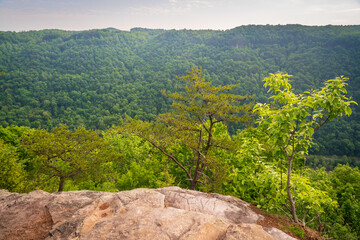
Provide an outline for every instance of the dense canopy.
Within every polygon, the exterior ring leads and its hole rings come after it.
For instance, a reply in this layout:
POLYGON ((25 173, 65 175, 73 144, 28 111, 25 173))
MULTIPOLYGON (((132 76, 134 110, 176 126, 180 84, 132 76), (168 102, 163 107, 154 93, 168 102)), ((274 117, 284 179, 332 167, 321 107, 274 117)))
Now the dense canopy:
MULTIPOLYGON (((34 127, 53 128, 64 122, 71 128, 83 126, 87 128, 105 129, 109 126, 119 123, 119 118, 126 114, 145 120, 152 120, 156 114, 167 112, 171 103, 159 92, 163 89, 172 91, 176 88, 175 75, 181 75, 194 65, 203 67, 206 78, 216 85, 241 84, 232 92, 239 95, 256 94, 256 101, 265 102, 268 96, 262 85, 262 79, 270 73, 280 71, 294 75, 292 84, 297 91, 303 91, 318 88, 323 81, 343 75, 349 79, 349 94, 359 102, 360 90, 360 26, 333 26, 313 27, 297 25, 275 26, 250 26, 239 27, 226 31, 198 30, 157 30, 137 28, 127 31, 120 31, 112 28, 99 30, 78 31, 47 30, 23 32, 0 32, 0 72, 6 72, 0 79, 0 126, 20 125, 34 127)), ((313 153, 360 156, 360 123, 359 110, 355 107, 353 117, 341 119, 341 124, 331 124, 316 134, 317 145, 312 149, 313 153)))

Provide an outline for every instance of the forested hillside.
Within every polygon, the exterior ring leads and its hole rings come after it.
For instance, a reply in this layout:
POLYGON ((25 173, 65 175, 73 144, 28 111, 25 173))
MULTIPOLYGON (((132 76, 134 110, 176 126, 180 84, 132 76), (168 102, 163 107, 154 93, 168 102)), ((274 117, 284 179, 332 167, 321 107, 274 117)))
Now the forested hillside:
MULTIPOLYGON (((5 73, 0 79, 0 124, 4 127, 12 125, 47 128, 52 129, 65 122, 71 129, 83 126, 87 128, 104 130, 109 126, 118 124, 125 113, 143 120, 153 120, 155 115, 169 111, 171 102, 161 94, 160 89, 173 90, 179 87, 175 75, 182 75, 193 66, 202 66, 206 79, 216 85, 241 84, 231 91, 239 95, 256 94, 256 102, 268 102, 268 95, 261 81, 271 72, 281 71, 293 75, 291 79, 296 92, 319 88, 324 81, 342 75, 349 78, 348 95, 353 97, 355 101, 360 102, 360 26, 334 26, 312 27, 296 25, 285 26, 244 26, 225 31, 155 30, 137 28, 130 31, 121 31, 114 29, 79 31, 48 30, 24 32, 0 32, 0 71, 5 73)), ((358 106, 353 106, 353 115, 330 123, 316 133, 316 143, 311 151, 316 154, 335 155, 360 156, 360 110, 358 106)))
POLYGON ((77 190, 118 191, 136 188, 157 188, 167 186, 178 186, 210 193, 214 192, 238 197, 270 213, 283 214, 292 222, 284 228, 303 239, 323 239, 320 235, 333 239, 357 240, 360 235, 360 173, 359 168, 339 164, 330 172, 321 169, 310 169, 305 164, 309 149, 313 144, 313 135, 319 128, 336 119, 350 116, 356 103, 347 97, 348 78, 338 77, 326 81, 317 89, 296 94, 290 83, 290 75, 281 73, 270 73, 264 80, 263 87, 268 90, 268 103, 251 103, 252 96, 231 93, 239 84, 217 86, 206 80, 202 68, 192 67, 187 74, 176 78, 176 91, 163 90, 162 94, 172 101, 169 111, 157 115, 154 120, 148 121, 126 115, 115 125, 104 131, 88 129, 81 127, 73 129, 61 124, 49 130, 40 127, 36 129, 24 126, 0 127, 0 189, 18 192, 28 192, 38 189, 51 192, 77 190), (241 123, 247 128, 239 129, 233 136, 228 133, 228 122, 241 123))

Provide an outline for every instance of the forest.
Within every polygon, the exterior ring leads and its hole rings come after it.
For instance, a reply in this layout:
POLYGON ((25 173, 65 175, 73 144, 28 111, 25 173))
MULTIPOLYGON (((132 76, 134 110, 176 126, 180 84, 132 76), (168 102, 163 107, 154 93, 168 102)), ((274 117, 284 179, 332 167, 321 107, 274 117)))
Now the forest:
POLYGON ((248 25, 224 31, 202 30, 169 30, 136 28, 129 31, 110 29, 83 31, 48 30, 24 32, 0 32, 0 126, 0 188, 18 192, 28 192, 39 189, 51 192, 76 190, 119 191, 142 187, 153 188, 176 185, 181 187, 236 196, 270 213, 282 214, 296 224, 293 230, 300 238, 305 238, 307 226, 328 239, 359 239, 360 235, 360 122, 358 105, 360 93, 360 26, 333 26, 313 27, 297 25, 275 26, 254 26, 248 25))
MULTIPOLYGON (((340 76, 349 77, 349 95, 359 102, 360 79, 360 26, 333 26, 313 27, 297 25, 273 26, 253 26, 249 25, 224 31, 166 30, 156 30, 136 28, 129 31, 106 29, 76 32, 72 31, 52 30, 21 32, 0 32, 0 71, 5 73, 0 79, 0 125, 4 127, 12 125, 51 129, 61 124, 66 124, 72 129, 83 126, 88 129, 104 130, 119 123, 120 117, 127 115, 144 120, 153 120, 157 114, 167 112, 171 104, 161 93, 161 89, 172 90, 177 88, 176 76, 180 76, 193 66, 201 66, 207 79, 216 85, 239 84, 232 93, 255 95, 255 102, 266 102, 269 96, 263 86, 262 80, 270 73, 275 73, 279 71, 293 75, 292 79, 295 90, 299 92, 318 88, 323 81, 340 76)), ((349 117, 327 125, 316 133, 315 142, 310 152, 317 155, 360 156, 360 127, 359 107, 354 107, 353 114, 349 117)), ((228 128, 232 134, 236 133, 237 126, 228 128)))

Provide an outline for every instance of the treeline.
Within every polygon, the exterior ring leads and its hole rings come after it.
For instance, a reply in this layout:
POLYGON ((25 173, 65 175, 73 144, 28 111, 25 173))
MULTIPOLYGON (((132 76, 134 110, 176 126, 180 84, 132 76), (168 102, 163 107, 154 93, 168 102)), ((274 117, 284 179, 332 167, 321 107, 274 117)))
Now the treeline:
POLYGON ((306 161, 306 165, 311 168, 316 169, 324 168, 327 171, 333 171, 336 166, 340 164, 343 165, 347 165, 353 168, 358 167, 356 168, 360 168, 360 160, 358 157, 340 156, 329 156, 315 155, 311 155, 307 157, 306 161))
MULTIPOLYGON (((127 114, 145 120, 152 120, 157 114, 169 111, 170 102, 159 93, 161 89, 174 90, 178 84, 174 77, 183 73, 194 65, 203 67, 206 77, 215 84, 241 84, 233 92, 241 95, 256 94, 256 100, 260 102, 267 101, 268 94, 262 87, 262 80, 270 72, 287 72, 294 75, 292 84, 298 92, 319 87, 324 80, 343 75, 349 78, 349 95, 359 102, 360 86, 360 26, 334 26, 312 27, 296 25, 284 26, 244 26, 225 31, 157 30, 136 28, 129 31, 121 31, 114 29, 83 31, 48 30, 24 32, 0 32, 0 71, 5 73, 0 79, 0 125, 4 127, 13 125, 52 129, 62 123, 73 129, 83 126, 88 129, 104 130, 108 127, 119 123, 119 119, 127 114)), ((351 118, 341 119, 339 124, 331 123, 316 133, 316 143, 310 152, 314 154, 360 156, 360 122, 359 109, 355 107, 351 118)), ((231 134, 235 134, 235 127, 230 129, 231 134)))
POLYGON ((11 191, 24 192, 40 189, 50 192, 76 190, 121 191, 136 188, 156 188, 175 185, 182 187, 236 196, 269 212, 287 215, 295 224, 293 230, 302 239, 306 238, 310 227, 326 238, 357 240, 360 236, 360 170, 346 165, 337 165, 330 173, 323 168, 315 170, 306 167, 306 157, 313 142, 312 136, 319 127, 343 115, 351 115, 351 108, 355 106, 354 102, 348 99, 346 92, 346 78, 337 78, 329 80, 319 89, 299 94, 294 93, 287 74, 272 74, 267 77, 264 85, 271 95, 267 104, 259 103, 255 105, 246 100, 252 96, 227 93, 237 85, 215 86, 205 80, 201 69, 192 68, 186 76, 178 78, 180 90, 173 92, 163 91, 164 96, 172 100, 171 111, 158 115, 154 120, 148 121, 126 116, 120 123, 104 131, 90 130, 80 126, 70 130, 67 125, 60 125, 49 130, 22 126, 0 127, 0 187, 11 191), (246 128, 237 130, 236 134, 230 135, 227 126, 228 121, 248 123, 246 128))

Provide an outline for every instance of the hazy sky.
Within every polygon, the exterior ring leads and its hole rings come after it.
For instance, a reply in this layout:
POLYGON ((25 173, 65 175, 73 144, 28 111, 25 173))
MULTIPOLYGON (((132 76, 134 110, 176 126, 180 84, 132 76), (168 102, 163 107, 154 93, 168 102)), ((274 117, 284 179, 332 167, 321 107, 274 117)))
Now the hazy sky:
POLYGON ((257 24, 292 24, 315 25, 360 25, 360 0, 90 0, 0 0, 0 31, 21 31, 47 29, 82 30, 112 27, 122 30, 128 30, 134 27, 173 29, 230 29, 240 25, 257 24))

